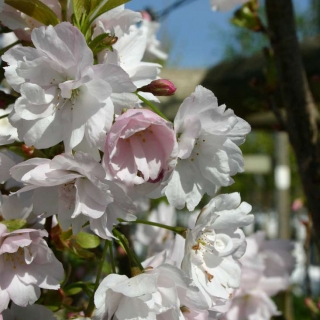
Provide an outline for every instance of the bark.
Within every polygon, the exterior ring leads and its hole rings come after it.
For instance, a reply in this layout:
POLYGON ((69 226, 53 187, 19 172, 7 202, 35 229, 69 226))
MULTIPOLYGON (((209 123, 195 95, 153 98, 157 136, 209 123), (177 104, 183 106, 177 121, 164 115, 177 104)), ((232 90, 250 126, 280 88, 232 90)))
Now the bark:
POLYGON ((316 107, 307 82, 302 62, 296 31, 293 7, 291 0, 266 0, 266 10, 268 22, 268 30, 272 47, 274 51, 279 79, 279 84, 282 97, 282 102, 287 114, 286 125, 290 140, 292 146, 296 157, 308 207, 312 216, 314 233, 319 241, 320 235, 320 169, 318 137, 316 118, 316 107))

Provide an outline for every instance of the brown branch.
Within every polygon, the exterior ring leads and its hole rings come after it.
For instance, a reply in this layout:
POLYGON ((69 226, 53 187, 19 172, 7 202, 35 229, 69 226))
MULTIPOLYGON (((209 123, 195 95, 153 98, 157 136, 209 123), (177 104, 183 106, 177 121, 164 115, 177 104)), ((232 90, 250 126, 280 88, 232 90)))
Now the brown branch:
POLYGON ((282 98, 282 102, 285 108, 287 116, 287 128, 290 140, 297 159, 300 174, 309 207, 312 217, 315 234, 320 230, 320 166, 318 146, 318 134, 316 120, 316 109, 305 74, 302 62, 296 31, 293 8, 291 0, 266 0, 266 10, 268 21, 268 30, 271 44, 275 54, 277 69, 279 76, 279 82, 282 98))

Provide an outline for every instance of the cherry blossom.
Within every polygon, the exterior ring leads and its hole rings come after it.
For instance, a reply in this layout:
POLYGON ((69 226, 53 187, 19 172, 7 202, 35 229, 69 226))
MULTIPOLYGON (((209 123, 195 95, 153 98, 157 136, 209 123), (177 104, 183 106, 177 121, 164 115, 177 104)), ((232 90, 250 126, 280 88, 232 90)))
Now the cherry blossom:
MULTIPOLYGON (((141 14, 130 10, 124 9, 124 7, 120 6, 100 16, 96 21, 96 27, 94 32, 94 36, 104 33, 109 33, 117 37, 117 41, 113 44, 113 50, 104 50, 98 54, 98 61, 101 63, 111 63, 120 66, 123 70, 127 72, 130 78, 136 87, 140 87, 148 84, 153 80, 157 79, 160 71, 160 65, 155 63, 145 62, 142 61, 147 45, 148 35, 145 29, 139 28, 134 24, 141 21, 141 14)), ((131 108, 137 105, 139 100, 136 95, 128 93, 124 94, 112 93, 111 97, 115 107, 115 113, 120 115, 123 108, 131 108)), ((146 98, 160 102, 151 93, 141 93, 146 98)))
POLYGON ((241 268, 238 259, 244 254, 246 245, 244 233, 240 228, 248 225, 253 222, 253 215, 248 214, 251 210, 251 206, 245 202, 241 202, 238 192, 233 194, 220 195, 212 199, 202 210, 199 215, 198 219, 194 228, 188 231, 185 246, 185 255, 182 262, 182 270, 186 272, 194 281, 206 298, 207 303, 209 308, 218 308, 224 305, 226 301, 232 297, 233 289, 238 288, 240 284, 241 268))
POLYGON ((135 88, 128 76, 120 67, 108 64, 93 66, 93 55, 82 34, 77 28, 66 22, 55 26, 43 27, 33 30, 31 37, 35 48, 27 47, 19 47, 8 50, 1 58, 10 65, 6 69, 6 76, 8 83, 22 96, 15 101, 14 113, 10 117, 11 122, 18 130, 19 138, 29 145, 33 145, 37 148, 48 148, 63 140, 66 152, 70 151, 84 140, 87 145, 102 149, 106 133, 113 120, 113 106, 110 96, 112 92, 134 92, 135 88))
POLYGON ((146 35, 147 37, 147 45, 145 53, 145 56, 148 60, 148 58, 152 59, 157 58, 157 59, 166 60, 168 57, 168 53, 164 52, 161 46, 161 42, 156 38, 156 34, 158 31, 160 27, 160 23, 159 22, 148 19, 143 19, 142 23, 141 28, 146 35))
POLYGON ((13 104, 11 104, 5 109, 0 109, 0 146, 12 143, 17 140, 18 140, 18 136, 17 129, 12 126, 9 122, 7 117, 4 116, 7 115, 13 110, 13 104))
POLYGON ((230 310, 223 315, 222 319, 227 320, 235 319, 240 320, 268 320, 272 317, 280 314, 276 305, 271 298, 280 291, 287 289, 290 283, 289 278, 294 266, 294 260, 292 253, 293 246, 290 241, 281 239, 271 240, 265 240, 265 232, 258 232, 247 238, 247 251, 240 260, 242 266, 241 287, 235 291, 230 310))
POLYGON ((204 194, 214 195, 220 186, 227 186, 233 183, 231 176, 238 172, 242 172, 244 164, 242 154, 238 145, 244 142, 246 134, 250 132, 250 127, 248 123, 235 115, 231 109, 226 109, 226 105, 218 106, 216 98, 212 92, 201 86, 197 86, 195 92, 190 97, 186 98, 180 107, 174 121, 174 128, 178 138, 179 149, 177 165, 167 185, 164 185, 163 191, 167 197, 170 204, 181 210, 186 203, 188 210, 192 211, 199 202, 204 194))
POLYGON ((62 264, 57 260, 49 247, 43 238, 48 233, 44 230, 22 229, 9 233, 5 225, 0 224, 0 312, 7 308, 10 299, 19 306, 26 306, 35 302, 40 296, 40 288, 49 289, 59 289, 59 283, 62 279, 64 274, 62 264))
POLYGON ((33 320, 38 320, 42 319, 49 320, 56 320, 56 318, 51 310, 50 310, 42 305, 37 304, 29 305, 25 307, 20 307, 13 303, 10 309, 7 309, 3 311, 2 315, 2 319, 0 314, 0 320, 26 320, 24 319, 33 320))
POLYGON ((143 319, 147 320, 166 319, 170 320, 179 319, 180 311, 180 306, 202 306, 201 300, 197 299, 197 288, 191 285, 191 279, 188 279, 179 269, 167 264, 164 264, 154 269, 148 269, 143 273, 128 279, 125 275, 110 274, 101 282, 95 294, 95 304, 97 308, 94 319, 98 320, 102 319, 107 320, 114 319, 118 320, 127 319, 143 319))
POLYGON ((111 175, 129 185, 138 185, 146 182, 155 183, 161 181, 165 175, 173 169, 176 150, 176 140, 174 132, 170 123, 153 112, 146 109, 130 109, 116 119, 107 136, 105 147, 104 163, 111 175))
MULTIPOLYGON (((19 38, 33 42, 27 47, 23 41, 3 54, 6 82, 10 87, 4 101, 16 98, 15 103, 0 111, 0 174, 0 204, 0 320, 53 319, 54 314, 43 306, 34 304, 40 296, 42 289, 59 289, 62 313, 67 318, 102 320, 214 320, 226 312, 225 319, 267 320, 259 315, 277 315, 277 310, 270 297, 288 286, 292 263, 289 243, 265 241, 263 233, 249 238, 249 249, 245 257, 246 241, 242 228, 252 223, 251 206, 241 201, 239 193, 220 195, 212 199, 201 211, 195 210, 204 195, 214 196, 220 187, 233 184, 232 176, 243 171, 243 159, 240 147, 250 130, 249 124, 224 106, 220 106, 212 92, 200 86, 183 102, 172 124, 148 100, 158 101, 156 95, 173 95, 176 89, 172 81, 159 78, 161 65, 143 60, 147 58, 165 60, 167 56, 156 37, 159 24, 148 15, 125 9, 124 4, 114 8, 119 1, 73 1, 41 0, 59 17, 55 25, 44 26, 37 19, 47 10, 39 3, 16 2, 14 6, 32 15, 24 14, 0 0, 0 18, 4 26, 11 28, 19 38), (97 274, 87 274, 85 279, 79 279, 88 269, 83 266, 83 272, 75 277, 64 276, 62 264, 56 259, 49 246, 57 246, 58 250, 71 249, 61 254, 67 265, 75 254, 83 258, 97 256, 97 274), (188 228, 176 226, 176 210, 185 208, 193 212, 188 228), (122 266, 114 261, 114 252, 120 255, 127 254, 133 276, 121 275, 122 266), (135 242, 135 249, 146 245, 147 257, 142 263, 126 238, 129 234, 135 242), (72 237, 70 227, 74 234, 87 227, 98 236, 72 237), (82 287, 89 301, 73 299, 72 294, 82 287), (113 272, 101 281, 101 275, 108 259, 113 272), (136 219, 135 213, 152 210, 146 221, 136 219), (105 239, 102 253, 97 246, 93 252, 86 251, 98 245, 97 237, 105 239), (149 199, 167 196, 169 206, 163 202, 149 199), (26 222, 29 229, 11 230, 26 222), (128 232, 129 224, 134 224, 135 236, 128 232), (154 111, 142 108, 142 101, 154 111), (48 243, 43 239, 50 233, 48 243), (21 218, 26 221, 7 221, 21 218)), ((211 6, 225 11, 237 1, 211 0, 211 6)), ((47 297, 45 293, 39 303, 46 303, 47 297)), ((71 274, 76 264, 71 263, 71 274)))
POLYGON ((91 229, 104 238, 108 238, 112 237, 112 228, 114 223, 117 223, 117 218, 121 218, 130 220, 134 219, 133 213, 135 209, 130 198, 127 197, 122 189, 115 183, 105 179, 106 173, 101 164, 95 161, 90 155, 80 152, 73 156, 66 154, 59 155, 51 160, 47 159, 33 158, 15 166, 11 169, 11 173, 14 179, 28 184, 17 192, 22 192, 33 190, 33 213, 45 217, 58 213, 59 221, 63 228, 67 229, 71 224, 75 233, 80 231, 81 227, 85 222, 90 221, 91 229))
POLYGON ((22 161, 22 158, 14 153, 6 149, 2 149, 0 152, 0 183, 4 183, 5 182, 11 178, 9 171, 13 166, 22 161))

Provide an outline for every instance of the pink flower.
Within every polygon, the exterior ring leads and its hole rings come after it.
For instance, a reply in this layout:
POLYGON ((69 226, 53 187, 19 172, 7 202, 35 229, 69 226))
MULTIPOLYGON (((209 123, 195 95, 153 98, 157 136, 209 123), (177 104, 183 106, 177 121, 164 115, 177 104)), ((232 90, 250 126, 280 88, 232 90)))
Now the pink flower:
POLYGON ((11 232, 8 231, 5 225, 0 224, 0 313, 8 307, 10 299, 19 306, 25 307, 29 304, 33 304, 40 296, 40 288, 49 289, 57 289, 60 287, 59 283, 63 278, 64 273, 62 265, 56 258, 43 239, 47 234, 46 230, 23 229, 11 232))
POLYGON ((105 152, 104 160, 106 167, 115 178, 125 182, 127 185, 138 185, 147 182, 155 183, 161 181, 167 172, 171 171, 174 165, 177 144, 175 134, 170 123, 151 111, 146 109, 130 109, 116 119, 107 136, 104 152, 105 152))

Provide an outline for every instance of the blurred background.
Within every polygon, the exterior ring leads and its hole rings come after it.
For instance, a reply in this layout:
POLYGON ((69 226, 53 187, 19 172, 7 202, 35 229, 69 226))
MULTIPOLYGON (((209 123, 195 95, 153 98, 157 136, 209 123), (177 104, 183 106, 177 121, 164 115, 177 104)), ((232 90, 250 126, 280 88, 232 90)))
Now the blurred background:
MULTIPOLYGON (((257 230, 264 230, 270 239, 276 238, 291 239, 295 244, 294 252, 297 262, 292 278, 292 286, 290 290, 291 300, 284 311, 285 319, 319 319, 320 272, 319 251, 310 231, 310 225, 295 158, 289 144, 287 134, 274 114, 273 105, 281 100, 271 89, 276 85, 275 67, 269 48, 269 42, 263 33, 239 27, 239 23, 233 21, 236 9, 226 12, 212 11, 209 0, 203 1, 195 0, 168 0, 160 1, 136 0, 128 3, 126 7, 135 10, 147 10, 160 25, 157 37, 161 40, 162 48, 170 55, 166 61, 157 60, 164 66, 160 77, 172 81, 177 88, 175 96, 161 98, 161 107, 172 120, 182 101, 193 92, 195 87, 200 84, 213 91, 219 102, 234 110, 235 114, 247 120, 252 125, 252 131, 248 136, 246 141, 241 147, 245 160, 245 173, 235 176, 235 182, 231 187, 221 189, 222 193, 240 192, 242 200, 251 203, 256 222, 246 231, 248 235, 257 230)), ((293 0, 298 37, 301 45, 301 51, 310 87, 318 106, 320 99, 320 37, 320 0, 293 0)), ((264 1, 260 1, 258 10, 262 21, 266 25, 264 1)), ((205 199, 204 204, 209 200, 205 199)))

